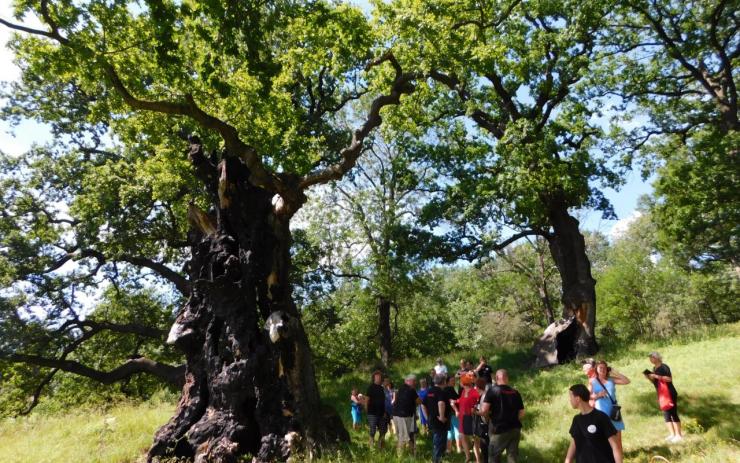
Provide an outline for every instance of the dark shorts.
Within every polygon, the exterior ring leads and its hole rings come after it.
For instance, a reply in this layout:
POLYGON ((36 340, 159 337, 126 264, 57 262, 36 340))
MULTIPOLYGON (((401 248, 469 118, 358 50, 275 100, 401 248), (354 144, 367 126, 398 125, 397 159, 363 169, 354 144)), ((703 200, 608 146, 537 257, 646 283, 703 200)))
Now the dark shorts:
POLYGON ((677 410, 677 403, 676 406, 675 404, 671 409, 663 411, 664 418, 665 422, 680 422, 680 421, 677 410))
POLYGON ((475 417, 472 415, 462 415, 462 434, 468 436, 475 435, 474 424, 475 417))
POLYGON ((373 437, 377 431, 382 435, 386 434, 388 427, 388 421, 385 415, 372 415, 368 414, 367 417, 369 428, 369 432, 371 437, 373 437))

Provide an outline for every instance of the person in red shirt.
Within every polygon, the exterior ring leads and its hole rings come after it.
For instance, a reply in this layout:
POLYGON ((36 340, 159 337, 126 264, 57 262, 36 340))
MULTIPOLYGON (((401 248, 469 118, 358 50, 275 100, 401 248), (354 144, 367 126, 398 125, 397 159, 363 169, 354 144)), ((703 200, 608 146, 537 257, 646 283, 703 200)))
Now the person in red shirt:
POLYGON ((471 439, 473 443, 473 449, 476 463, 481 463, 480 439, 474 432, 474 417, 473 410, 477 406, 480 399, 480 395, 475 386, 476 375, 471 370, 462 374, 460 379, 463 389, 457 402, 460 433, 462 437, 463 446, 466 462, 470 461, 470 455, 471 439))

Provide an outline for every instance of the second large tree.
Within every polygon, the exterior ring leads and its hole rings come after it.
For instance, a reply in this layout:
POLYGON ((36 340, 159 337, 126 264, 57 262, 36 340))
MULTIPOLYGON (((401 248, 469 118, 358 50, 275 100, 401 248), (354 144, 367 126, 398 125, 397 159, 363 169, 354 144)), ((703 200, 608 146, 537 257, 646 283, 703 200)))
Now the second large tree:
POLYGON ((598 58, 598 42, 608 2, 578 2, 565 0, 429 2, 402 0, 381 7, 380 14, 391 42, 395 42, 401 64, 411 66, 427 79, 415 94, 413 107, 422 121, 434 129, 434 139, 449 147, 447 159, 437 147, 437 159, 446 173, 445 194, 439 197, 431 214, 453 225, 455 237, 463 240, 462 250, 474 250, 473 257, 481 257, 525 235, 542 235, 548 240, 550 252, 561 275, 564 315, 576 319, 576 332, 559 346, 561 358, 595 353, 597 346, 594 334, 596 314, 595 283, 578 221, 570 211, 574 208, 594 207, 612 216, 611 207, 595 185, 614 186, 620 179, 594 151, 601 130, 597 124, 598 104, 577 91, 598 58), (501 234, 502 224, 515 230, 513 235, 501 234))

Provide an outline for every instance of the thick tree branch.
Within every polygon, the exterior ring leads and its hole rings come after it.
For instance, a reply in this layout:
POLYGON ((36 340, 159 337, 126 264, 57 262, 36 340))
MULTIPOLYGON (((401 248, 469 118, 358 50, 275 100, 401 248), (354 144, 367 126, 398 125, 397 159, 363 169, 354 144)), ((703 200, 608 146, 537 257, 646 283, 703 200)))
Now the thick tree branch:
POLYGON ((133 323, 121 324, 87 319, 77 323, 77 326, 90 328, 93 332, 99 332, 105 330, 126 334, 134 334, 154 339, 164 340, 167 333, 163 330, 154 327, 133 323))
POLYGON ((0 358, 15 363, 22 363, 56 369, 86 377, 105 384, 110 384, 120 381, 138 373, 148 373, 176 387, 182 387, 184 381, 185 365, 173 366, 165 364, 143 357, 128 360, 120 366, 107 372, 94 369, 73 360, 61 360, 47 358, 35 355, 19 354, 6 354, 0 353, 0 358))
POLYGON ((131 256, 125 255, 120 258, 121 260, 140 267, 148 268, 167 280, 174 284, 174 285, 180 293, 186 296, 190 294, 190 285, 188 280, 184 276, 168 267, 164 264, 141 256, 131 256))
POLYGON ((377 97, 372 101, 371 106, 365 121, 360 128, 354 130, 350 144, 340 151, 341 161, 320 171, 308 174, 299 180, 298 189, 304 190, 313 185, 340 179, 354 166, 362 151, 363 143, 370 132, 382 123, 380 112, 384 107, 399 104, 402 95, 412 93, 414 89, 413 81, 419 76, 412 73, 404 73, 400 65, 392 53, 388 52, 368 65, 368 68, 388 62, 392 65, 396 73, 390 92, 377 97))
POLYGON ((520 118, 520 113, 510 93, 506 90, 502 78, 493 70, 487 73, 486 72, 486 77, 492 84, 496 93, 502 101, 504 107, 509 114, 510 118, 514 121, 520 118))
MULTIPOLYGON (((482 110, 478 108, 471 113, 471 117, 478 125, 491 133, 495 137, 501 139, 504 135, 504 131, 499 120, 482 110)), ((469 100, 469 93, 465 89, 461 87, 461 83, 457 77, 445 74, 436 70, 432 70, 429 75, 430 78, 445 85, 452 90, 457 93, 461 101, 465 102, 469 100)))

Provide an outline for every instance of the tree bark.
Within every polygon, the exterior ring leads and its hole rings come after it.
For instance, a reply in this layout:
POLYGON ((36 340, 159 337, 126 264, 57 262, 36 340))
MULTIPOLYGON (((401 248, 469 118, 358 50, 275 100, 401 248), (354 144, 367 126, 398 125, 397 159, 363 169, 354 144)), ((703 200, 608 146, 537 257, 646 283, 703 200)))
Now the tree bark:
POLYGON ((390 366, 392 351, 392 336, 390 319, 391 303, 385 296, 378 296, 377 301, 378 317, 379 323, 378 330, 380 341, 380 350, 381 362, 386 368, 390 366))
POLYGON ((549 296, 549 292, 547 282, 547 271, 544 260, 544 251, 538 242, 535 246, 536 246, 535 250, 537 254, 538 262, 539 280, 538 291, 547 320, 548 324, 552 324, 555 320, 553 307, 549 296))
POLYGON ((564 360, 596 354, 598 347, 594 333, 595 326, 596 304, 595 286, 596 282, 591 273, 591 265, 586 252, 584 236, 579 232, 579 222, 568 213, 567 205, 562 200, 548 203, 548 214, 554 232, 547 237, 551 254, 555 262, 561 277, 562 287, 563 318, 574 318, 577 323, 576 335, 560 339, 557 346, 559 359, 564 360))
POLYGON ((250 183, 250 172, 242 161, 236 158, 227 158, 211 173, 199 147, 193 142, 190 155, 216 204, 215 216, 191 206, 189 239, 192 246, 190 269, 191 293, 170 332, 168 342, 176 344, 186 353, 187 365, 183 392, 174 416, 157 432, 148 456, 149 462, 171 457, 193 458, 197 462, 236 462, 242 455, 249 454, 258 462, 284 460, 294 453, 298 439, 310 450, 350 439, 335 411, 321 406, 308 340, 292 297, 292 289, 289 279, 291 238, 289 228, 289 217, 273 194, 250 183))

